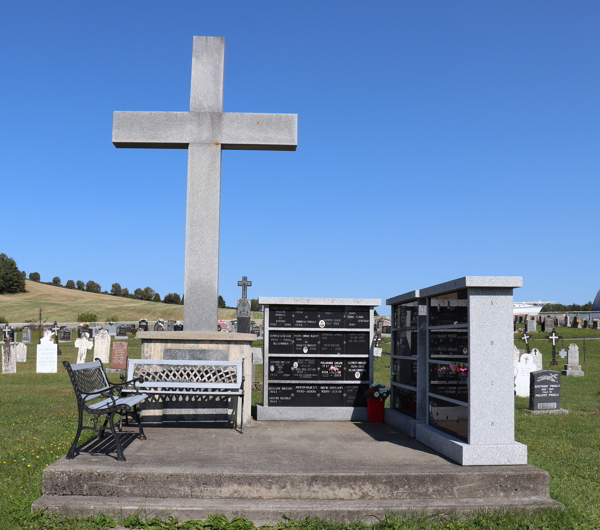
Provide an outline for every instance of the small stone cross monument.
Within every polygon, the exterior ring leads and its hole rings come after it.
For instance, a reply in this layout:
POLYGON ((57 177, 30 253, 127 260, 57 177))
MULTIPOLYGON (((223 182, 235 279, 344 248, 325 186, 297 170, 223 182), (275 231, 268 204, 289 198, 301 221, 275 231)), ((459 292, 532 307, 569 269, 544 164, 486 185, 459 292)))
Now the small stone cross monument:
POLYGON ((136 112, 114 111, 112 140, 115 147, 161 148, 188 149, 188 172, 184 286, 185 292, 184 320, 187 331, 216 331, 218 315, 218 296, 221 152, 226 149, 245 150, 297 150, 297 114, 232 113, 223 111, 225 48, 225 37, 213 37, 195 36, 193 43, 192 71, 188 112, 136 112))
POLYGON ((238 281, 238 286, 242 286, 242 298, 237 301, 237 333, 251 333, 251 305, 247 297, 247 288, 252 285, 252 281, 248 281, 247 276, 243 276, 241 281, 238 281))

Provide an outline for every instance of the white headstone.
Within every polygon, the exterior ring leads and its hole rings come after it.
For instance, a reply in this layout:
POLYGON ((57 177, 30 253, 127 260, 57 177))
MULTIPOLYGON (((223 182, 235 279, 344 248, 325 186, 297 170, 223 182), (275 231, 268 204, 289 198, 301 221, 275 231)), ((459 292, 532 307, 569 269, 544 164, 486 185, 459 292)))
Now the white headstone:
POLYGON ((52 341, 51 336, 42 337, 40 344, 37 345, 36 366, 36 373, 57 373, 57 345, 52 341))
POLYGON ((103 329, 95 336, 94 341, 94 358, 100 359, 103 364, 108 364, 110 359, 111 338, 107 330, 103 329))
POLYGON ((537 370, 533 361, 533 357, 529 354, 523 354, 516 368, 515 389, 516 395, 520 397, 529 397, 530 393, 530 373, 537 370))
POLYGON ((539 349, 535 348, 533 348, 530 353, 533 359, 533 361, 536 367, 536 370, 542 370, 543 368, 543 356, 539 349))
POLYGON ((26 362, 27 360, 27 345, 23 343, 18 343, 15 348, 16 350, 16 362, 26 362))
POLYGON ((6 374, 9 373, 16 373, 16 355, 15 348, 13 344, 8 344, 4 343, 2 346, 2 373, 6 374))
POLYGON ((520 359, 521 353, 519 349, 518 349, 516 345, 513 346, 514 362, 514 367, 516 371, 516 367, 520 359))
POLYGON ((44 332, 44 338, 52 337, 53 333, 54 334, 51 329, 45 329, 44 332))
POLYGON ((567 364, 572 365, 579 365, 579 348, 577 344, 573 343, 570 343, 568 349, 568 357, 567 364))
POLYGON ((75 347, 78 348, 77 360, 76 362, 77 364, 86 363, 87 351, 93 347, 93 342, 89 338, 89 334, 85 331, 80 339, 79 337, 75 342, 75 347))

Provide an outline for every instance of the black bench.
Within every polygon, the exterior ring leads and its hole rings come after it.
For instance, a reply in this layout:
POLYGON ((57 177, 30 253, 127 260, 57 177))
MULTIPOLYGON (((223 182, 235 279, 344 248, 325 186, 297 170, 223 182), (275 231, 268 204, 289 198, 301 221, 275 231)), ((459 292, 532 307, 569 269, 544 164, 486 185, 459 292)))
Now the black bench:
POLYGON ((114 416, 117 412, 122 416, 130 412, 134 414, 139 426, 139 439, 145 440, 141 419, 138 409, 138 404, 149 396, 144 393, 140 393, 135 386, 137 379, 112 385, 108 380, 101 361, 97 359, 88 363, 72 364, 64 360, 63 364, 68 373, 75 392, 78 406, 78 426, 74 441, 67 454, 67 459, 73 459, 76 453, 78 440, 83 429, 89 429, 98 432, 98 439, 102 440, 105 430, 110 429, 115 441, 117 452, 117 460, 125 461, 119 439, 114 428, 114 416), (100 415, 107 415, 102 427, 83 426, 84 412, 93 416, 95 426, 100 415), (133 390, 130 387, 128 396, 122 396, 122 390, 133 385, 133 390))

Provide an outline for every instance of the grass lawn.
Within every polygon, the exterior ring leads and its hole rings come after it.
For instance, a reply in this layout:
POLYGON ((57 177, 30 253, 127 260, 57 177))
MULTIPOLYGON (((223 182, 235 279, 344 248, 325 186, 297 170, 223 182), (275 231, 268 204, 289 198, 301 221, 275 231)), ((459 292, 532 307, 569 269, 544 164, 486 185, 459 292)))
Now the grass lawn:
MULTIPOLYGON (((565 512, 521 513, 481 513, 462 519, 446 515, 425 516, 418 514, 409 517, 389 518, 371 525, 339 523, 315 520, 297 521, 285 520, 276 528, 299 529, 339 529, 343 528, 383 530, 392 529, 456 529, 460 528, 537 530, 548 529, 600 529, 600 340, 587 340, 584 362, 584 340, 574 340, 580 347, 584 378, 562 377, 561 382, 561 406, 569 410, 569 415, 534 415, 527 412, 527 399, 516 398, 516 438, 529 446, 529 462, 548 471, 551 477, 551 496, 565 504, 565 512)), ((41 495, 40 476, 43 468, 66 454, 76 428, 75 400, 67 375, 61 365, 57 374, 35 374, 35 347, 32 343, 29 347, 27 363, 18 363, 18 374, 0 375, 0 530, 33 529, 103 530, 116 526, 118 522, 108 517, 84 518, 61 518, 47 514, 30 514, 31 503, 41 495)), ((250 522, 243 520, 228 521, 216 516, 205 522, 189 522, 178 526, 184 529, 238 529, 253 528, 250 522)), ((134 516, 119 523, 130 528, 177 528, 176 522, 142 521, 134 516)), ((377 359, 376 378, 378 382, 389 384, 391 356, 383 355, 377 359)), ((539 333, 532 346, 540 349, 544 356, 544 367, 548 369, 551 358, 551 344, 539 333)), ((75 361, 76 351, 72 343, 63 343, 61 360, 75 361)), ((140 356, 140 342, 132 337, 129 341, 129 355, 134 358, 140 356)), ((262 401, 262 390, 254 390, 253 404, 262 401)), ((384 352, 390 352, 390 339, 383 337, 384 352)), ((262 379, 262 365, 257 367, 257 380, 262 379)), ((566 337, 568 330, 559 327, 558 333, 566 337)), ((571 330, 577 332, 594 330, 571 330)))

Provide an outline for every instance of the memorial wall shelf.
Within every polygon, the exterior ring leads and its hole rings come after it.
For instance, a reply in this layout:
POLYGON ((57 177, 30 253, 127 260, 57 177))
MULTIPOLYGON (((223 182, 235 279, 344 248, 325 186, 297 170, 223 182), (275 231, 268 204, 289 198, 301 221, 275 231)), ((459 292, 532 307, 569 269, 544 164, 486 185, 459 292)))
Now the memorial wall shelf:
POLYGON ((277 419, 336 420, 365 419, 366 411, 363 395, 372 379, 373 308, 379 304, 380 300, 287 298, 260 298, 259 303, 264 306, 265 316, 264 369, 264 403, 257 408, 257 419, 262 420, 277 419))
POLYGON ((526 447, 514 441, 514 394, 512 356, 512 289, 523 285, 520 277, 465 277, 449 282, 403 294, 386 301, 392 308, 392 407, 386 413, 386 421, 454 460, 464 465, 519 464, 527 462, 526 447))

